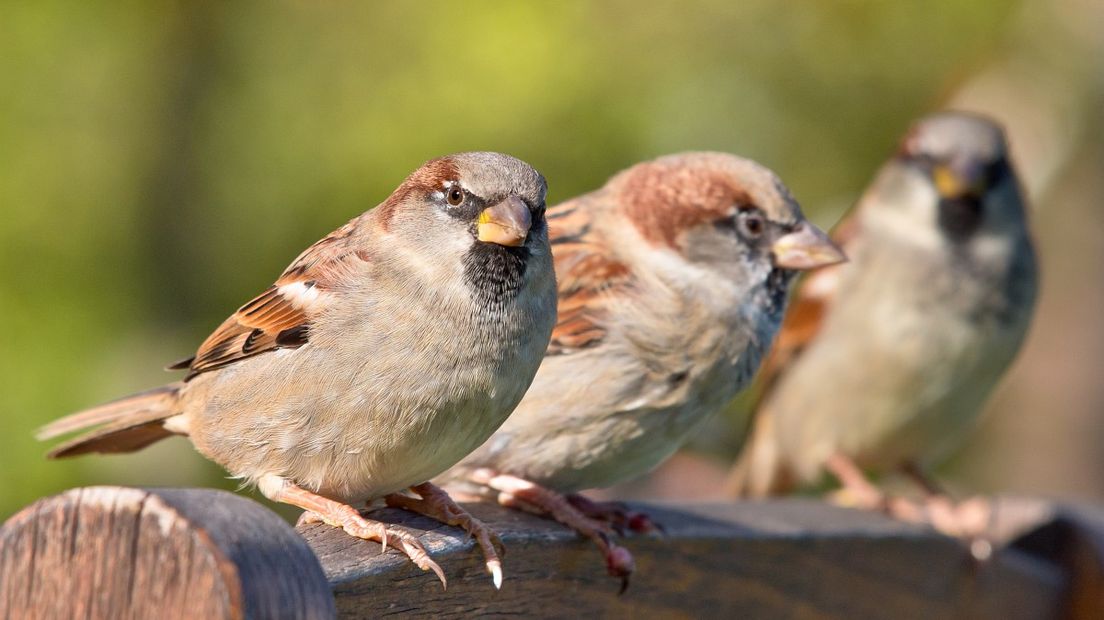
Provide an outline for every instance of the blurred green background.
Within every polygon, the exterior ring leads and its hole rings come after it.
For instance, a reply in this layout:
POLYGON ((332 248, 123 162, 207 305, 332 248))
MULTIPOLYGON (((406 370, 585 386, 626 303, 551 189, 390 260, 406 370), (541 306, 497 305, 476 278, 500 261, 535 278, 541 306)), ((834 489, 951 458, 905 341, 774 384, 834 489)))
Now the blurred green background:
MULTIPOLYGON (((37 426, 64 413, 172 379, 160 367, 189 353, 227 314, 266 286, 302 248, 380 200, 427 158, 462 150, 497 149, 527 160, 548 176, 552 203, 596 187, 614 172, 643 159, 678 150, 717 149, 750 156, 777 170, 818 223, 829 227, 860 191, 915 116, 947 106, 986 111, 1006 123, 1032 199, 1044 270, 1043 297, 1028 346, 993 402, 985 424, 944 473, 960 489, 1104 497, 1104 208, 1104 4, 1098 0, 838 2, 766 0, 640 3, 620 0, 603 2, 156 3, 10 2, 0 9, 0 511, 0 519, 44 494, 87 483, 235 486, 178 438, 133 455, 47 462, 32 433, 37 426)), ((706 495, 736 446, 732 420, 719 420, 682 456, 625 494, 706 495)))

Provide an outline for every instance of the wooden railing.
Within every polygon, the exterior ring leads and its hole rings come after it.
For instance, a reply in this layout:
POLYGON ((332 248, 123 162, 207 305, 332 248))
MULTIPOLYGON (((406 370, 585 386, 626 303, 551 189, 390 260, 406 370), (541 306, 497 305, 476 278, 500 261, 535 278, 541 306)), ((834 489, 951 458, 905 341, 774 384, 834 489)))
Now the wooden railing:
POLYGON ((637 571, 626 594, 618 595, 619 582, 607 576, 595 548, 555 523, 490 505, 470 505, 471 510, 498 530, 508 548, 503 589, 495 592, 471 543, 461 531, 397 509, 378 510, 373 517, 412 527, 450 577, 447 591, 394 550, 380 554, 380 545, 357 540, 324 525, 305 525, 298 533, 268 509, 242 496, 212 490, 91 487, 40 500, 12 517, 0 531, 0 618, 291 618, 518 615, 543 617, 922 618, 1104 618, 1104 511, 1026 499, 1000 499, 994 529, 997 550, 989 560, 978 562, 959 541, 873 514, 836 508, 810 499, 728 504, 639 505, 667 527, 664 537, 635 537, 623 542, 635 555, 637 571))

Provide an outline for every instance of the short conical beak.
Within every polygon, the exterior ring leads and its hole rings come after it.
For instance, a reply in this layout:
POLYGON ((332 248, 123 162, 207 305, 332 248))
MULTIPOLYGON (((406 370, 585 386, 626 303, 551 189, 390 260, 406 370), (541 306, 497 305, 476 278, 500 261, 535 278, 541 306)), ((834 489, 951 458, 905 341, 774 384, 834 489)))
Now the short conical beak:
POLYGON ((988 187, 989 180, 985 168, 973 161, 956 162, 945 164, 937 164, 932 171, 933 182, 940 196, 945 199, 952 200, 967 197, 983 197, 988 187))
POLYGON ((792 231, 778 238, 771 247, 773 258, 773 262, 776 267, 794 270, 809 270, 846 261, 846 256, 840 248, 830 240, 827 234, 811 224, 803 221, 792 231))
POLYGON ((532 223, 530 211, 527 205, 519 197, 513 196, 483 210, 479 215, 477 222, 477 238, 481 241, 505 246, 514 247, 523 245, 532 223))

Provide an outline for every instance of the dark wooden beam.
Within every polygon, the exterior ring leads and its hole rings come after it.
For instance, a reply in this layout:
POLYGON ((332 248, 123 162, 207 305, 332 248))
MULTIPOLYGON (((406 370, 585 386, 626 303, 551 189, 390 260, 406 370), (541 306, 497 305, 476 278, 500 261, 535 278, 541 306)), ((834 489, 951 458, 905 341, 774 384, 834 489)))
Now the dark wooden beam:
POLYGON ((98 487, 73 490, 38 502, 12 517, 0 530, 0 618, 92 617, 323 618, 332 617, 518 615, 538 617, 574 616, 872 618, 1104 618, 1104 515, 1099 508, 1025 499, 1000 499, 992 529, 997 550, 989 561, 977 562, 963 544, 921 527, 900 524, 876 514, 841 509, 809 499, 759 503, 632 506, 648 512, 667 527, 666 537, 632 537, 621 541, 636 557, 637 569, 627 593, 618 597, 619 581, 606 575, 601 557, 592 545, 555 523, 492 505, 468 506, 501 533, 507 548, 504 587, 496 592, 472 543, 458 530, 400 510, 380 509, 371 516, 413 529, 448 575, 448 591, 400 554, 318 523, 296 530, 262 506, 241 496, 210 490, 98 487))
POLYGON ((1053 618, 1062 603, 1066 579, 1059 567, 1015 549, 1000 549, 989 562, 977 563, 963 544, 923 528, 901 524, 875 514, 842 509, 809 499, 758 503, 670 506, 633 506, 649 512, 667 527, 667 537, 630 538, 622 542, 636 557, 637 571, 626 594, 618 596, 619 581, 606 576, 602 559, 593 546, 553 522, 489 505, 468 505, 471 510, 499 531, 509 551, 504 559, 505 583, 496 593, 471 542, 459 531, 395 509, 377 510, 372 516, 420 530, 426 547, 449 575, 449 588, 445 592, 433 576, 420 571, 394 550, 382 555, 377 544, 354 540, 322 524, 299 529, 318 555, 335 592, 340 617, 371 617, 398 612, 410 616, 516 614, 529 616, 724 617, 895 618, 1053 618))

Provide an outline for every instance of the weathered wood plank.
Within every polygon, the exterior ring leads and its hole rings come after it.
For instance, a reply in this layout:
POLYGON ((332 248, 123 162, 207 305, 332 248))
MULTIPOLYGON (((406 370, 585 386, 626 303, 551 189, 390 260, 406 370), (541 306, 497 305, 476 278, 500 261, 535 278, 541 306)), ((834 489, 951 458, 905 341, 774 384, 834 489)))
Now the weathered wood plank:
POLYGON ((844 510, 809 500, 686 506, 642 506, 668 527, 668 537, 625 540, 638 561, 630 591, 618 597, 618 582, 606 576, 600 557, 590 545, 552 522, 489 505, 471 505, 472 511, 496 527, 509 547, 504 590, 495 592, 473 547, 460 531, 399 510, 378 510, 373 516, 414 528, 451 578, 448 592, 393 550, 381 555, 379 547, 320 524, 301 529, 311 548, 274 514, 245 498, 217 491, 182 489, 143 490, 100 487, 74 490, 36 503, 9 520, 0 531, 0 618, 251 617, 331 617, 336 609, 343 617, 480 615, 575 616, 868 618, 1099 618, 1104 607, 1104 519, 1099 510, 1020 499, 999 502, 997 513, 998 550, 992 560, 978 565, 961 544, 918 527, 901 524, 873 514, 844 510))
MULTIPOLYGON (((490 505, 468 505, 471 510, 501 532, 509 552, 504 561, 506 581, 498 593, 483 572, 478 554, 459 531, 398 510, 379 510, 372 516, 423 531, 422 541, 449 575, 451 585, 446 593, 431 575, 423 574, 394 550, 381 555, 378 545, 353 539, 322 524, 299 529, 314 549, 334 589, 339 615, 347 617, 513 614, 535 616, 756 617, 832 618, 1052 618, 1062 604, 1067 579, 1061 568, 1014 549, 999 549, 991 561, 978 564, 961 544, 919 527, 904 525, 872 514, 840 509, 816 501, 792 500, 762 503, 696 505, 678 510, 671 506, 642 506, 668 528, 667 538, 634 538, 624 542, 636 558, 637 570, 627 594, 617 597, 618 582, 606 576, 601 559, 591 545, 554 523, 490 505)), ((1009 537, 1031 526, 1035 511, 1002 525, 1009 537)))
POLYGON ((316 558, 288 524, 255 502, 227 492, 195 489, 135 489, 115 487, 93 487, 73 490, 37 502, 9 519, 0 530, 0 618, 333 618, 333 597, 316 558))

